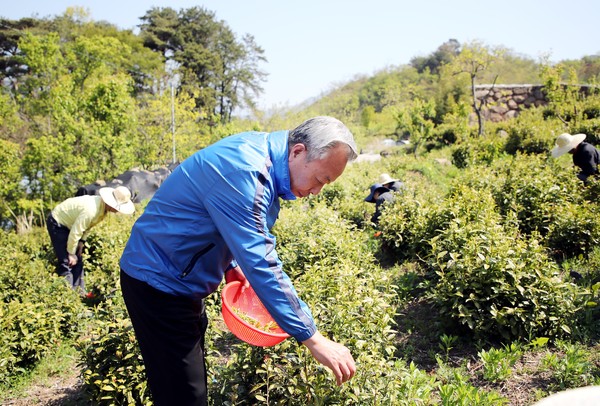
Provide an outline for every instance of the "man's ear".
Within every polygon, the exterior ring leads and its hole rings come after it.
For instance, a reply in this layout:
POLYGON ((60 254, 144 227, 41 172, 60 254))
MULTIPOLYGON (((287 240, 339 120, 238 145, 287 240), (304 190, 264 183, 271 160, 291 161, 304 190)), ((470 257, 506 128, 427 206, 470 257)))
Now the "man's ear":
POLYGON ((293 145, 290 151, 289 156, 290 158, 294 158, 298 156, 300 154, 306 151, 306 147, 305 145, 301 143, 296 143, 298 144, 293 145))

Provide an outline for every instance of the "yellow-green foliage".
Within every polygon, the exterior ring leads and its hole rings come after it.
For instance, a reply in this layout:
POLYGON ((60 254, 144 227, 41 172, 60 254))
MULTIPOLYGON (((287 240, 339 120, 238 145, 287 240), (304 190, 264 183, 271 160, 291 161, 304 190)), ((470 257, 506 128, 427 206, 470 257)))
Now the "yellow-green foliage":
POLYGON ((477 335, 498 335, 508 338, 569 334, 578 327, 576 321, 584 311, 584 300, 572 286, 563 282, 561 274, 552 254, 564 258, 590 252, 600 239, 600 229, 596 224, 596 205, 584 202, 580 182, 570 173, 559 168, 556 161, 547 161, 545 157, 517 155, 513 158, 494 161, 492 165, 475 168, 456 178, 446 195, 438 197, 438 202, 428 201, 418 194, 406 196, 387 209, 380 223, 384 246, 399 259, 424 261, 428 270, 436 274, 429 282, 429 298, 440 306, 442 313, 467 326, 477 335))
POLYGON ((433 279, 429 296, 440 307, 442 312, 468 327, 476 335, 494 336, 499 335, 507 339, 523 337, 554 336, 571 333, 574 317, 579 308, 576 291, 570 284, 562 282, 557 265, 549 259, 543 246, 533 238, 522 238, 514 227, 503 226, 489 191, 478 192, 463 187, 458 194, 449 196, 444 204, 453 217, 442 232, 431 240, 431 251, 428 263, 437 276, 433 279))
POLYGON ((151 399, 147 384, 147 380, 140 352, 130 320, 127 315, 123 301, 119 291, 114 298, 110 298, 97 305, 94 312, 94 319, 90 322, 89 329, 85 335, 85 339, 79 342, 78 346, 82 353, 83 377, 87 390, 96 405, 151 405, 151 399))
POLYGON ((375 266, 367 244, 359 239, 347 222, 323 204, 309 204, 298 202, 282 210, 276 229, 280 256, 284 262, 284 269, 292 275, 298 292, 311 308, 319 329, 323 334, 347 345, 355 356, 360 372, 352 381, 340 388, 336 388, 332 375, 316 362, 305 350, 289 340, 273 348, 258 348, 236 343, 231 347, 230 362, 225 365, 213 365, 211 375, 217 377, 210 394, 214 404, 226 404, 248 405, 267 400, 274 404, 285 404, 294 398, 293 404, 412 404, 419 399, 431 399, 434 381, 421 372, 409 369, 404 362, 393 359, 394 349, 394 276, 375 266), (415 392, 417 381, 421 384, 419 393, 415 392))
POLYGON ((508 134, 505 150, 510 154, 515 154, 518 152, 526 153, 543 154, 547 153, 553 146, 557 136, 564 132, 569 132, 569 128, 559 119, 550 117, 544 118, 541 109, 536 109, 532 108, 521 112, 518 117, 510 121, 505 124, 505 130, 508 134))
POLYGON ((63 279, 54 275, 54 267, 48 260, 45 230, 38 229, 31 234, 19 236, 12 233, 0 232, 0 309, 0 383, 6 383, 10 378, 33 368, 38 361, 61 341, 75 336, 79 331, 79 320, 84 309, 77 294, 66 285, 63 279))

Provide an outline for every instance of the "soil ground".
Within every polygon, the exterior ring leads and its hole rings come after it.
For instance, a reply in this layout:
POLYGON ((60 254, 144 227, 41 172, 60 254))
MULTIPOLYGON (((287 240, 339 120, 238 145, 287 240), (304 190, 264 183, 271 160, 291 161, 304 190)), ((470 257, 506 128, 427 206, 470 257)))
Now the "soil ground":
POLYGON ((3 400, 1 406, 78 406, 91 405, 85 398, 79 369, 71 369, 63 375, 50 377, 41 382, 34 382, 24 393, 20 394, 18 398, 3 400))

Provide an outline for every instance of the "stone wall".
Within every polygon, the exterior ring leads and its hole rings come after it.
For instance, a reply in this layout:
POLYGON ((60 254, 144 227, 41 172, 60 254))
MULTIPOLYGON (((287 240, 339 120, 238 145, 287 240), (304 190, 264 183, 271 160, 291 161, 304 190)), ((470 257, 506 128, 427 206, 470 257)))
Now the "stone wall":
MULTIPOLYGON (((484 105, 482 108, 482 114, 486 121, 499 122, 515 117, 524 109, 535 107, 546 106, 548 103, 543 85, 535 84, 503 85, 496 85, 485 84, 475 86, 475 95, 478 100, 484 100, 484 105)), ((598 87, 589 85, 579 85, 580 91, 584 96, 598 91, 598 87)), ((475 113, 472 113, 471 120, 476 121, 475 113)))
POLYGON ((479 100, 484 100, 484 104, 482 108, 482 114, 486 121, 499 122, 516 117, 520 111, 527 108, 545 106, 548 102, 542 85, 532 85, 526 84, 524 85, 485 85, 479 85, 475 87, 475 97, 479 100))

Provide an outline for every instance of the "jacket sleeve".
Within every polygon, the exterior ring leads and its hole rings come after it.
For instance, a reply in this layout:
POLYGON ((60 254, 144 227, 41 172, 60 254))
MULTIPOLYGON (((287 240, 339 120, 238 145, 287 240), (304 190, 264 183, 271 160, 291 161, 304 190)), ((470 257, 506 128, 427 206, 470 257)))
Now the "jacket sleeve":
POLYGON ((77 218, 73 225, 70 229, 69 235, 67 243, 67 251, 69 254, 76 255, 77 246, 80 239, 84 239, 89 231, 90 225, 93 219, 94 218, 84 211, 77 218))
POLYGON ((303 341, 311 337, 317 330, 311 313, 307 306, 299 297, 287 274, 283 270, 275 248, 275 238, 267 227, 267 217, 274 204, 278 205, 278 201, 274 202, 273 190, 267 175, 263 175, 252 171, 240 171, 219 180, 211 189, 211 193, 205 197, 205 207, 247 279, 267 309, 282 329, 299 341, 303 341))

